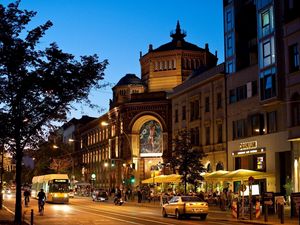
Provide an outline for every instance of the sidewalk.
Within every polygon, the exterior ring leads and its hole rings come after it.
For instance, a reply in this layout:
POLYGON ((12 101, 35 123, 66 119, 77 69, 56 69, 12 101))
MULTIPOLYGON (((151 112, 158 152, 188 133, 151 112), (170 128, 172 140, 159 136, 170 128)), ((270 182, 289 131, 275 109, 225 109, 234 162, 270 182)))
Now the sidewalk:
MULTIPOLYGON (((15 224, 13 223, 14 219, 14 215, 13 212, 12 212, 4 206, 2 207, 4 208, 0 209, 0 224, 11 225, 15 224)), ((22 224, 25 225, 29 225, 30 223, 26 222, 28 221, 23 221, 22 224)))

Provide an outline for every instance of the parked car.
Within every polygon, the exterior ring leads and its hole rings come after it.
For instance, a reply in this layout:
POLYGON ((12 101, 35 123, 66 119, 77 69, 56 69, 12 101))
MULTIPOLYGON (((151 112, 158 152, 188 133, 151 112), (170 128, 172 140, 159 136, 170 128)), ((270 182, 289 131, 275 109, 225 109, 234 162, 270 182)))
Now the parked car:
POLYGON ((104 201, 108 200, 108 193, 104 190, 100 189, 98 190, 94 190, 94 192, 92 194, 92 200, 95 201, 104 201))
POLYGON ((177 220, 182 218, 182 216, 188 217, 193 216, 200 216, 201 220, 205 220, 208 214, 209 209, 208 208, 208 203, 204 201, 200 198, 196 196, 174 196, 172 199, 162 206, 162 216, 164 217, 168 217, 166 216, 171 215, 176 216, 177 220))

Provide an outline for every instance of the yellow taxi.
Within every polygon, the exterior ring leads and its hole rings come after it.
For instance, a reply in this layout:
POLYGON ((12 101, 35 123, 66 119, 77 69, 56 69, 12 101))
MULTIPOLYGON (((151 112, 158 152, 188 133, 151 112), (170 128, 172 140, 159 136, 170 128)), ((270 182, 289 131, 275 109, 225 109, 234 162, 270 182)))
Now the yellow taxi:
POLYGON ((167 217, 169 215, 176 216, 177 219, 181 219, 182 217, 199 216, 201 220, 205 220, 208 214, 209 209, 208 208, 208 203, 204 201, 200 198, 196 196, 174 196, 172 199, 162 206, 162 215, 163 217, 167 217))

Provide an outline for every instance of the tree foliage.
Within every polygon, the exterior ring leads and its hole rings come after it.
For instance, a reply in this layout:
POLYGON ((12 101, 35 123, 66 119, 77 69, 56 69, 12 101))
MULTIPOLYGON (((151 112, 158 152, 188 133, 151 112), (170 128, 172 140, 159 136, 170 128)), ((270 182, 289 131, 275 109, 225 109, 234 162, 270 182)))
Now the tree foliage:
POLYGON ((30 21, 36 14, 36 12, 19 9, 20 0, 5 6, 0 4, 0 121, 1 127, 0 136, 0 140, 6 147, 10 149, 15 156, 16 160, 16 180, 17 186, 16 199, 15 222, 17 224, 21 223, 21 179, 23 148, 34 148, 42 136, 44 138, 46 133, 52 125, 54 121, 63 122, 66 118, 67 113, 71 108, 71 104, 75 102, 85 102, 91 105, 88 99, 89 92, 93 88, 101 88, 100 81, 104 76, 104 71, 107 65, 107 60, 100 62, 97 55, 87 56, 83 56, 78 60, 71 54, 63 52, 56 43, 50 44, 47 48, 43 49, 38 48, 38 44, 45 33, 52 25, 52 21, 47 21, 46 23, 28 31, 26 29, 30 21))
POLYGON ((173 140, 173 147, 171 155, 165 157, 165 162, 170 164, 170 167, 175 171, 182 175, 181 179, 184 184, 185 188, 185 194, 186 192, 186 187, 187 183, 195 185, 204 178, 200 174, 206 170, 201 162, 202 158, 206 156, 203 151, 198 148, 193 146, 191 142, 191 133, 187 130, 183 130, 179 131, 173 140))

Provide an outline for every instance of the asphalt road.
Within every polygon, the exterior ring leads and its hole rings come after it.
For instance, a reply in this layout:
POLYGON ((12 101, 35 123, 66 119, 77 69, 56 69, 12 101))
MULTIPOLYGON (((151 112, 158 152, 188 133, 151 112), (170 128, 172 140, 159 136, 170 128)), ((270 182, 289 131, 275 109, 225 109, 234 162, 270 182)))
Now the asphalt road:
MULTIPOLYGON (((136 225, 172 225, 181 224, 185 225, 201 224, 214 225, 228 224, 232 223, 228 221, 216 220, 213 214, 209 214, 206 220, 202 221, 197 217, 188 219, 178 220, 173 217, 163 218, 161 215, 161 208, 145 207, 140 207, 135 205, 125 204, 121 206, 116 206, 111 202, 94 202, 90 199, 86 198, 75 198, 70 200, 70 204, 57 204, 45 203, 45 212, 43 216, 38 215, 37 210, 38 209, 37 200, 31 199, 28 207, 23 207, 25 218, 30 222, 30 213, 32 208, 34 211, 34 224, 39 225, 54 225, 58 224, 67 225, 121 225, 129 224, 136 225)), ((5 199, 4 205, 13 212, 15 200, 14 197, 5 199)), ((239 224, 238 222, 234 222, 231 224, 239 224)))

